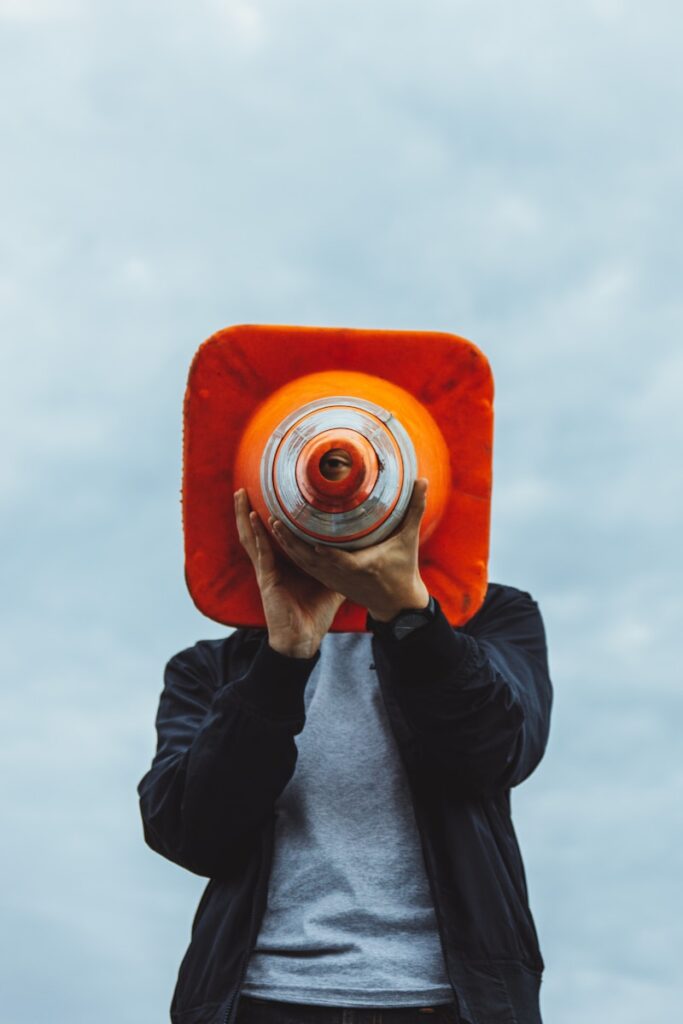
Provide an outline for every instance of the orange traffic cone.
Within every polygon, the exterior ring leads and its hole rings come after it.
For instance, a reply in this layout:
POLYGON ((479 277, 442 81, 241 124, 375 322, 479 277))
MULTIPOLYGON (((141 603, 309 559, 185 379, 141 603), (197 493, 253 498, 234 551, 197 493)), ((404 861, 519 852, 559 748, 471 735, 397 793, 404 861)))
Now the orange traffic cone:
MULTIPOLYGON (((488 364, 480 349, 461 337, 446 333, 248 325, 222 329, 200 346, 190 370, 184 405, 183 508, 186 582, 196 606, 207 616, 229 626, 265 626, 260 596, 251 564, 237 537, 232 494, 242 486, 265 526, 272 513, 304 541, 353 549, 383 542, 402 521, 416 477, 427 476, 430 485, 420 531, 420 572, 453 625, 463 624, 479 607, 486 591, 491 487, 493 382, 488 364)), ((333 631, 364 631, 366 609, 347 601, 341 606, 332 626, 333 631)), ((275 541, 276 558, 287 558, 275 541)))

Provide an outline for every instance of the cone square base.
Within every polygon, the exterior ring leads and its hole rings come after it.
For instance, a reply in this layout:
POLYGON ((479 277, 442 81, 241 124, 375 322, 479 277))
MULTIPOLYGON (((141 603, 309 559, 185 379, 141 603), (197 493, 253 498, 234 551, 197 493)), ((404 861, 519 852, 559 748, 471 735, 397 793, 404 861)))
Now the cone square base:
MULTIPOLYGON (((471 341, 446 332, 380 330, 272 325, 237 325, 218 331, 200 346, 191 364, 184 400, 182 502, 186 583, 196 607, 209 618, 228 626, 265 627, 260 595, 251 563, 239 541, 235 519, 233 493, 243 483, 235 478, 236 456, 247 424, 271 394, 288 383, 316 372, 358 371, 395 385, 412 395, 433 416, 445 442, 449 465, 444 467, 440 517, 420 546, 420 572, 429 591, 435 595, 451 625, 462 625, 478 610, 486 593, 489 544, 493 421, 493 380, 487 359, 471 341)), ((332 631, 365 631, 366 609, 346 600, 331 626, 332 631)), ((418 454, 418 477, 420 473, 419 438, 413 438, 418 454)), ((272 539, 278 560, 286 558, 272 539)))

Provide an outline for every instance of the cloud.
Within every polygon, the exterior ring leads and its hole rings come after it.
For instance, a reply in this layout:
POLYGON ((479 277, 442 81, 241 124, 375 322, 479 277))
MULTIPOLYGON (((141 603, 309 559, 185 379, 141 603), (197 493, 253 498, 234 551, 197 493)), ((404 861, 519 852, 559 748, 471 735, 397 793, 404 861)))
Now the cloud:
POLYGON ((13 879, 8 922, 17 939, 5 964, 6 1013, 18 1024, 49 1011, 54 1020, 120 1020, 134 1002, 148 1021, 164 1014, 201 884, 143 847, 133 787, 152 757, 154 716, 166 658, 199 638, 226 634, 193 608, 183 581, 180 500, 182 399, 189 363, 199 343, 222 325, 256 321, 450 330, 472 337, 491 359, 497 387, 491 576, 533 592, 545 617, 556 693, 555 719, 546 760, 513 798, 547 969, 545 1014, 555 1022, 673 1018, 680 926, 669 906, 680 872, 680 771, 674 758, 680 703, 678 635, 683 606, 680 594, 681 251, 674 225, 680 192, 680 5, 657 0, 647 8, 615 0, 507 5, 489 2, 257 2, 48 4, 0 2, 3 109, 3 246, 0 264, 0 326, 8 371, 0 411, 6 442, 0 467, 4 557, 2 747, 7 779, 5 873, 13 879), (37 957, 53 965, 40 990, 18 986, 37 957), (149 965, 146 976, 129 969, 135 956, 149 965), (72 962, 87 962, 87 971, 73 979, 72 962))
POLYGON ((82 0, 0 0, 0 19, 8 22, 25 23, 31 24, 57 21, 76 18, 84 11, 82 0))
POLYGON ((252 0, 212 0, 212 6, 218 15, 224 19, 229 30, 237 34, 241 43, 251 49, 256 49, 260 47, 266 38, 266 20, 263 13, 263 8, 252 0))

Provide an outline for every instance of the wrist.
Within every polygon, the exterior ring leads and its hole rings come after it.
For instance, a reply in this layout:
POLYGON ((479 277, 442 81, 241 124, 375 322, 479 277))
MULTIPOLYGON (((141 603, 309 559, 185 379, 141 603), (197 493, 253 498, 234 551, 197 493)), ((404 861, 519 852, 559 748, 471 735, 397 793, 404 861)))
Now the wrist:
POLYGON ((413 588, 403 596, 396 597, 381 605, 371 607, 367 609, 371 617, 378 622, 388 622, 401 612, 405 610, 423 610, 428 607, 430 600, 430 594, 423 581, 419 580, 413 588))
POLYGON ((273 637, 268 635, 268 645, 276 652, 291 658, 309 659, 315 656, 319 648, 319 643, 312 640, 304 640, 294 641, 288 639, 273 637))

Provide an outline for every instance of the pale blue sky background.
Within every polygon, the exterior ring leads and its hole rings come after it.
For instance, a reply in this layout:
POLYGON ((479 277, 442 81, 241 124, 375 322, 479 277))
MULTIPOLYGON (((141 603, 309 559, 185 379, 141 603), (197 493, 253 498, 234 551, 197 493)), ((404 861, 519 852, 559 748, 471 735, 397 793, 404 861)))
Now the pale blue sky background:
POLYGON ((683 78, 680 71, 681 8, 679 2, 423 0, 193 0, 0 0, 2 254, 0 272, 4 442, 0 470, 3 528, 1 755, 2 761, 2 1024, 163 1024, 203 881, 156 856, 143 843, 135 787, 154 755, 153 722, 167 658, 199 638, 225 635, 195 610, 183 584, 180 506, 182 397, 190 358, 205 336, 233 322, 268 322, 455 331, 473 339, 490 357, 497 387, 491 578, 532 591, 545 615, 556 696, 550 748, 537 774, 513 794, 513 807, 547 969, 542 1002, 546 1024, 668 1024, 680 1015, 681 879, 681 512, 683 78))

